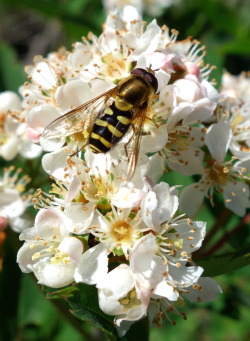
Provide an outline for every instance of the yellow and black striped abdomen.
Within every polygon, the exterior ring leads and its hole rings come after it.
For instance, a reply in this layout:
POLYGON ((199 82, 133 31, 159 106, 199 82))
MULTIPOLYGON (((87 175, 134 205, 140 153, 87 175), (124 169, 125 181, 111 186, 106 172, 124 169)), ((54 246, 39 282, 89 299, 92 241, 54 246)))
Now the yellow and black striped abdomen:
POLYGON ((132 117, 132 110, 124 111, 120 110, 116 107, 114 103, 109 107, 110 113, 104 115, 101 119, 97 119, 97 120, 93 126, 89 141, 89 145, 91 149, 94 153, 105 153, 109 151, 112 147, 118 143, 118 142, 124 135, 128 130, 130 126, 132 117))

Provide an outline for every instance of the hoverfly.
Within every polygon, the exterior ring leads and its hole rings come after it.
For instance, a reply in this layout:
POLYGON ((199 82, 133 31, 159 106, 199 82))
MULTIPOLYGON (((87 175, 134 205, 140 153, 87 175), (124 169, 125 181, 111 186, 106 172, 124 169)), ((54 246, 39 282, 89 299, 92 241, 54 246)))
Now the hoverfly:
POLYGON ((151 69, 134 68, 129 76, 119 82, 117 86, 95 98, 81 105, 55 120, 48 125, 43 132, 42 137, 48 139, 58 138, 78 133, 86 141, 84 145, 81 149, 88 145, 94 153, 106 153, 119 142, 131 126, 134 132, 125 145, 127 160, 126 179, 131 178, 134 172, 137 162, 143 126, 146 116, 148 105, 158 88, 158 82, 151 69))

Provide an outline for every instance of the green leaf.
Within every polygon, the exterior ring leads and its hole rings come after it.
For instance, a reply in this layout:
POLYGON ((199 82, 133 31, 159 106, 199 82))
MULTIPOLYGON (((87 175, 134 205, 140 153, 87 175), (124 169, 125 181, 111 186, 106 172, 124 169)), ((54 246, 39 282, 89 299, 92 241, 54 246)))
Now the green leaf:
POLYGON ((113 316, 109 316, 103 313, 99 307, 98 300, 97 292, 96 287, 80 283, 77 288, 80 290, 75 291, 73 297, 67 299, 68 303, 72 309, 72 313, 81 320, 89 322, 104 332, 111 336, 117 334, 115 327, 113 323, 113 316))
POLYGON ((198 260, 197 259, 197 264, 203 267, 204 269, 204 274, 202 275, 212 277, 224 274, 233 271, 250 264, 250 253, 248 249, 248 252, 242 252, 226 254, 217 256, 213 256, 206 258, 198 260))
MULTIPOLYGON (((46 295, 48 299, 66 299, 74 296, 74 291, 77 291, 78 289, 77 287, 72 286, 57 290, 54 289, 54 290, 50 288, 46 288, 51 290, 48 290, 47 295, 46 295)), ((45 291, 47 291, 46 289, 45 291)))
POLYGON ((98 301, 98 297, 96 287, 80 283, 78 286, 79 290, 74 292, 74 295, 67 300, 72 309, 72 313, 81 320, 89 322, 96 327, 106 333, 111 340, 133 341, 144 340, 144 341, 148 340, 149 334, 148 322, 147 317, 133 324, 129 330, 124 337, 120 338, 118 337, 116 329, 114 325, 114 316, 110 316, 103 313, 99 307, 98 301))
POLYGON ((22 65, 17 62, 15 53, 13 49, 9 46, 6 44, 1 42, 0 45, 0 91, 8 90, 17 91, 19 87, 23 84, 26 78, 25 79, 25 75, 22 65))
POLYGON ((46 300, 44 296, 36 285, 31 276, 26 274, 22 276, 19 300, 18 318, 18 322, 19 328, 23 329, 27 326, 31 326, 32 325, 40 328, 40 332, 44 337, 50 335, 53 329, 57 323, 57 313, 55 309, 51 303, 46 300))

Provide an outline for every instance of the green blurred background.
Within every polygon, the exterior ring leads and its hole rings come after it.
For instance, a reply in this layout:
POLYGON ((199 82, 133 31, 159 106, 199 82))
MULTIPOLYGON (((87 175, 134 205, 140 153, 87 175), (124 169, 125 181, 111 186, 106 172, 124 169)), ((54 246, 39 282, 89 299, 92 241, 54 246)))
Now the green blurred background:
MULTIPOLYGON (((71 50, 71 44, 78 41, 90 31, 99 36, 106 16, 100 0, 0 0, 0 92, 7 90, 16 90, 25 80, 23 65, 31 64, 34 56, 39 54, 44 55, 63 46, 71 50)), ((21 274, 16 262, 16 251, 20 245, 17 236, 9 230, 4 247, 5 256, 3 270, 0 274, 0 341, 76 341, 93 339, 105 341, 105 336, 99 331, 73 317, 63 301, 47 300, 31 276, 21 274)), ((181 0, 177 5, 165 8, 157 19, 160 25, 164 24, 179 31, 179 38, 184 39, 188 36, 192 36, 206 45, 207 51, 206 62, 217 67, 211 77, 216 79, 218 88, 223 69, 235 75, 250 70, 250 0, 181 0)), ((166 323, 162 329, 151 329, 149 341, 175 341, 179 339, 183 341, 250 341, 250 272, 248 266, 221 276, 216 277, 224 292, 215 303, 207 304, 188 304, 182 309, 187 312, 188 320, 176 319, 177 326, 166 323)), ((204 210, 199 218, 207 221, 210 229, 220 211, 213 214, 208 210, 204 210)), ((237 234, 237 239, 241 241, 243 246, 249 245, 249 229, 246 225, 245 230, 237 234)), ((230 231, 239 221, 229 217, 221 228, 225 231, 230 231)), ((234 250, 235 234, 228 242, 228 250, 234 250)), ((144 13, 144 19, 149 22, 152 18, 149 13, 144 13)), ((173 184, 178 184, 179 178, 166 179, 173 184)))

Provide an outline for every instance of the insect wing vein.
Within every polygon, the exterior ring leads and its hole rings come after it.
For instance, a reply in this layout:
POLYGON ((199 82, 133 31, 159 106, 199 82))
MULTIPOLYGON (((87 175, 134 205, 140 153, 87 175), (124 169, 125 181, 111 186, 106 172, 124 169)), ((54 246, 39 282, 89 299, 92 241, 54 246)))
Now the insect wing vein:
POLYGON ((127 168, 125 174, 125 179, 128 181, 133 177, 137 163, 140 149, 140 145, 142 136, 142 132, 145 119, 146 118, 147 108, 144 109, 139 111, 132 123, 133 133, 131 137, 127 143, 126 142, 125 148, 127 156, 127 168))
POLYGON ((79 106, 60 117, 50 123, 44 130, 42 136, 43 138, 48 139, 58 138, 69 135, 86 130, 90 131, 96 119, 100 117, 104 114, 105 110, 105 106, 108 99, 114 95, 116 87, 104 93, 97 97, 79 106))

